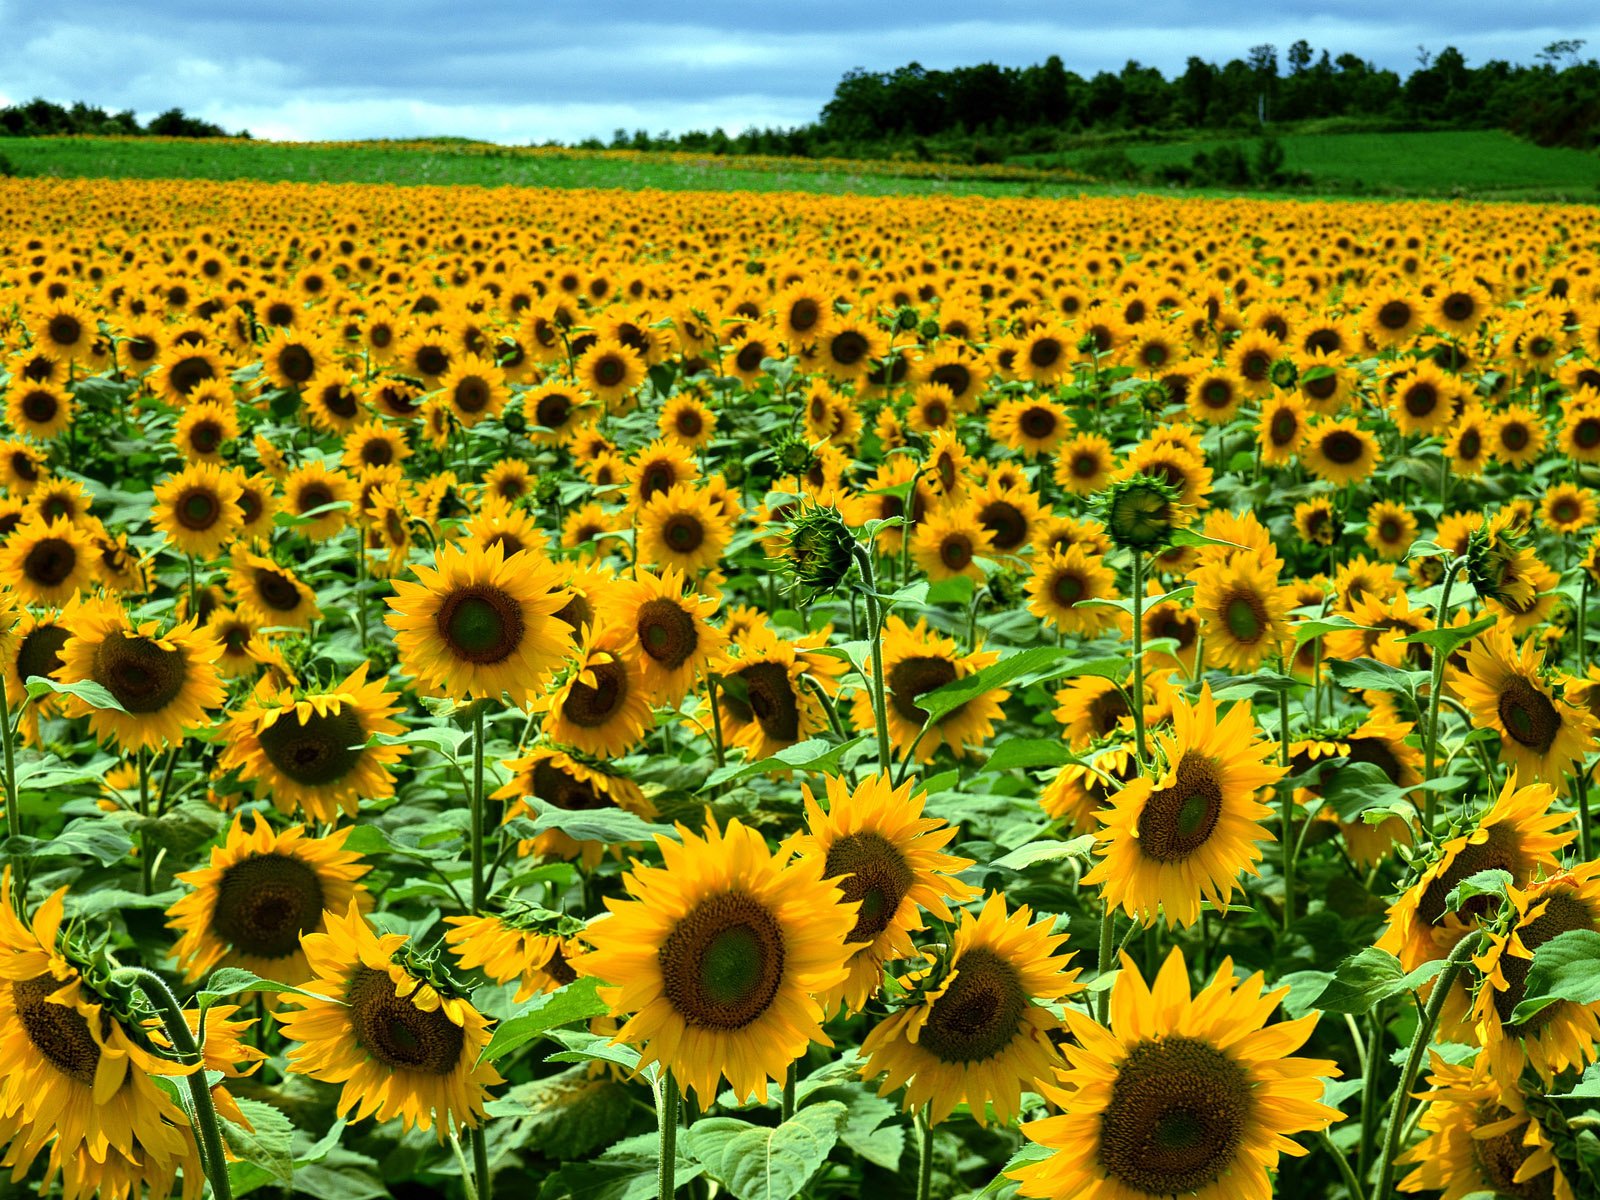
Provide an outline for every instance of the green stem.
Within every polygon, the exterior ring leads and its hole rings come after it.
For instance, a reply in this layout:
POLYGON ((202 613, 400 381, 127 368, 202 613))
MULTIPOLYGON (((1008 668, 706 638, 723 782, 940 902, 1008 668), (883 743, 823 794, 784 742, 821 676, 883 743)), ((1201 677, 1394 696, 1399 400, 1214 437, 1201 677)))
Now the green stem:
POLYGON ((1481 941, 1481 931, 1473 931, 1465 936, 1451 953, 1442 972, 1435 979, 1432 992, 1414 1035, 1394 1098, 1380 1165, 1378 1182, 1372 1200, 1389 1200, 1405 1119, 1405 1109, 1423 1058, 1445 1002, 1458 974, 1481 941))
POLYGON ((3 798, 8 835, 13 838, 21 836, 22 832, 20 808, 16 802, 15 767, 12 720, 5 686, 0 683, 0 746, 3 746, 4 794, 3 798))
POLYGON ((1143 645, 1142 614, 1144 594, 1144 566, 1142 553, 1136 549, 1132 551, 1132 634, 1133 642, 1132 707, 1135 729, 1137 754, 1141 764, 1148 762, 1148 749, 1146 740, 1143 685, 1143 645))
POLYGON ((354 600, 356 606, 360 643, 363 656, 367 653, 369 635, 366 596, 368 572, 364 529, 356 522, 355 529, 357 545, 357 582, 354 600))
MULTIPOLYGON (((1295 900, 1294 888, 1295 884, 1294 789, 1285 782, 1280 784, 1281 840, 1282 846, 1282 872, 1284 883, 1283 928, 1286 933, 1293 923, 1295 900)), ((1287 776, 1290 760, 1288 688, 1277 687, 1279 716, 1280 761, 1287 776)), ((1283 673, 1288 675, 1289 665, 1286 661, 1282 664, 1283 673)))
MULTIPOLYGON (((147 824, 150 817, 149 763, 147 751, 142 748, 136 752, 139 792, 139 811, 143 823, 147 824)), ((140 865, 142 893, 147 896, 153 894, 153 865, 151 859, 148 831, 142 827, 139 834, 140 865)))
POLYGON ((485 717, 486 700, 475 703, 473 714, 473 767, 470 809, 471 904, 474 915, 481 914, 485 901, 484 872, 484 761, 485 717))
POLYGON ((662 1200, 670 1200, 676 1193, 675 1173, 677 1149, 676 1145, 678 1124, 679 1090, 677 1082, 671 1071, 663 1072, 658 1101, 659 1155, 658 1170, 658 1197, 662 1200))
POLYGON ((870 627, 873 672, 872 687, 880 771, 887 777, 891 768, 891 760, 886 707, 886 687, 882 661, 883 620, 870 553, 857 543, 854 554, 863 578, 868 623, 870 627))
MULTIPOLYGON (((1432 650, 1428 722, 1424 733, 1425 781, 1433 780, 1438 741, 1440 702, 1446 654, 1437 648, 1432 650)), ((1450 596, 1456 575, 1464 560, 1452 559, 1447 565, 1442 585, 1441 601, 1437 611, 1435 627, 1442 630, 1448 626, 1450 613, 1450 596)), ((1438 791, 1430 789, 1425 795, 1424 832, 1426 837, 1432 839, 1438 791)))
POLYGON ((1362 1194, 1359 1181, 1352 1169, 1347 1158, 1334 1144, 1325 1130, 1319 1130, 1316 1135, 1319 1144, 1334 1161, 1351 1200, 1360 1200, 1362 1194))
POLYGON ((715 762, 719 770, 725 765, 725 753, 722 728, 718 704, 716 676, 708 673, 706 677, 706 694, 710 710, 713 733, 715 762))
POLYGON ((1592 860, 1591 844, 1590 809, 1587 789, 1589 769, 1581 757, 1577 764, 1578 769, 1574 779, 1579 818, 1580 858, 1586 862, 1592 860))
POLYGON ((473 1175, 475 1183, 475 1200, 491 1200, 492 1179, 488 1162, 486 1138, 484 1126, 481 1121, 467 1131, 473 1159, 473 1175))
MULTIPOLYGON (((185 1077, 190 1092, 192 1121, 205 1173, 212 1186, 215 1200, 231 1200, 232 1195, 220 1126, 202 1064, 196 1070, 185 1077)), ((201 1054, 176 998, 160 977, 142 967, 122 967, 113 973, 113 980, 138 986, 158 1012, 177 1061, 186 1065, 201 1064, 201 1054)))
POLYGON ((930 1119, 929 1106, 925 1105, 916 1115, 916 1123, 920 1136, 920 1148, 916 1196, 918 1200, 929 1200, 931 1189, 933 1150, 933 1125, 930 1119))
POLYGON ((782 1091, 780 1114, 780 1120, 787 1121, 794 1116, 796 1106, 797 1063, 790 1063, 787 1069, 782 1091))
POLYGON ((201 621, 199 593, 196 575, 194 558, 192 554, 186 554, 190 615, 190 620, 201 621))
POLYGON ((1585 570, 1580 572, 1580 603, 1576 614, 1577 648, 1577 675, 1581 678, 1587 674, 1587 648, 1586 615, 1590 586, 1589 573, 1585 570))
POLYGON ((1369 1030, 1366 1071, 1363 1077, 1363 1084, 1360 1115, 1360 1137, 1358 1141, 1358 1176, 1365 1178, 1370 1163, 1370 1153, 1374 1140, 1378 1088, 1380 1081, 1381 1051, 1383 1044, 1383 1028, 1376 1018, 1369 1018, 1369 1030))
MULTIPOLYGON (((1103 977, 1111 968, 1113 953, 1114 927, 1114 909, 1107 900, 1101 923, 1098 948, 1097 965, 1097 978, 1103 977)), ((1109 1010, 1109 989, 1103 987, 1096 996, 1096 1010, 1097 1020, 1103 1024, 1107 1021, 1109 1010)))

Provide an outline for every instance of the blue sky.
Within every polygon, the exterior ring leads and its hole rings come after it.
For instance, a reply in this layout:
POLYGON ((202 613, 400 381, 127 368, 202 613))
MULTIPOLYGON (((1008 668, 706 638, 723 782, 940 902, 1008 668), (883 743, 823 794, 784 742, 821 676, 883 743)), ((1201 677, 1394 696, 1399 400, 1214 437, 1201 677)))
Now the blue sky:
POLYGON ((0 0, 0 102, 43 96, 137 110, 144 117, 175 105, 225 126, 281 139, 451 134, 511 142, 608 136, 617 126, 652 130, 796 124, 813 118, 842 73, 855 66, 882 71, 915 59, 934 68, 984 61, 1020 66, 1056 53, 1079 74, 1119 69, 1130 57, 1172 73, 1191 53, 1220 62, 1264 41, 1284 49, 1297 38, 1403 71, 1414 65, 1418 43, 1435 51, 1453 43, 1475 64, 1493 57, 1526 62, 1556 38, 1587 38, 1586 56, 1600 54, 1600 8, 1555 0, 1351 0, 1323 4, 1213 0, 1209 3, 1074 4, 1018 0, 870 5, 819 0, 801 6, 705 0, 693 5, 605 2, 566 4, 486 0, 474 6, 395 0, 280 0, 259 5, 190 0, 76 0, 69 4, 0 0))

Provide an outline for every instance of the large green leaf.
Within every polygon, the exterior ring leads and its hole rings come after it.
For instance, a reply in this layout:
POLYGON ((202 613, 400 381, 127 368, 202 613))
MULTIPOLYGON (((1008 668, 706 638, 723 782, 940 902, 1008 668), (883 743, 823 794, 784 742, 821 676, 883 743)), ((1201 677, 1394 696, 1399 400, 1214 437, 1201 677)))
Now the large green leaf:
POLYGON ((849 1112, 846 1105, 836 1100, 807 1106, 777 1127, 761 1126, 733 1118, 712 1118, 699 1120, 686 1134, 687 1151, 739 1200, 789 1200, 798 1194, 827 1158, 844 1127, 849 1112))
POLYGON ((1409 973, 1405 973, 1400 962, 1395 956, 1375 947, 1368 947, 1342 961, 1319 995, 1307 1001, 1322 1010, 1355 1015, 1365 1013, 1389 998, 1420 987, 1436 976, 1445 966, 1443 959, 1429 962, 1409 973))
POLYGON ((843 742, 834 742, 824 738, 811 738, 780 750, 770 757, 754 762, 731 764, 712 772, 701 789, 702 792, 758 775, 781 771, 799 770, 814 774, 835 774, 839 772, 841 759, 845 753, 863 741, 864 737, 856 737, 843 742))
POLYGON ((930 726, 945 716, 984 693, 1001 687, 1017 679, 1029 676, 1036 681, 1070 675, 1094 675, 1117 679, 1128 670, 1126 660, 1121 658, 1107 658, 1091 660, 1074 659, 1072 651, 1065 647, 1041 646, 1020 651, 962 678, 918 696, 913 703, 928 716, 926 722, 930 726))
POLYGON ((1600 931, 1579 929, 1563 932, 1537 948, 1527 974, 1524 998, 1512 1013, 1512 1023, 1524 1024, 1550 1005, 1562 1000, 1582 1005, 1600 1002, 1600 931))
POLYGON ((485 1062, 494 1062, 557 1027, 606 1013, 608 1008, 595 992, 600 982, 590 976, 577 980, 555 991, 536 998, 519 1013, 499 1023, 479 1059, 485 1062))

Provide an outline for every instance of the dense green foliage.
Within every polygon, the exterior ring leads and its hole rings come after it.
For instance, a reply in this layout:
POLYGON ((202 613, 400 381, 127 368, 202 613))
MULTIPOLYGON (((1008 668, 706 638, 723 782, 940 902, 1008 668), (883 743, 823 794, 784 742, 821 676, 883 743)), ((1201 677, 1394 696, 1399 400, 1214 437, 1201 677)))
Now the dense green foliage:
POLYGON ((108 114, 103 108, 78 101, 67 107, 39 97, 24 103, 0 107, 0 136, 18 137, 64 135, 150 136, 193 138, 210 138, 232 136, 249 137, 248 130, 231 136, 220 126, 188 115, 178 106, 167 110, 142 125, 131 109, 108 114))

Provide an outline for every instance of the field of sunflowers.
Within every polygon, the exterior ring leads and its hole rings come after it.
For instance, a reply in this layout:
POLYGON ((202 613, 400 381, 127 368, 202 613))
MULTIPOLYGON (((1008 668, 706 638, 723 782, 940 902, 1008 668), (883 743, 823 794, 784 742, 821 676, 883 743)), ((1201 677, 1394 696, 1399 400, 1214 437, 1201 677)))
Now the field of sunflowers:
POLYGON ((1590 810, 1600 710, 1590 597, 1600 585, 1600 236, 1581 209, 1137 198, 1066 201, 1 180, 0 715, 6 831, 0 927, 0 1158, 18 1189, 66 1196, 536 1197, 540 1200, 967 1198, 1595 1197, 1600 1182, 1600 865, 1590 810))

